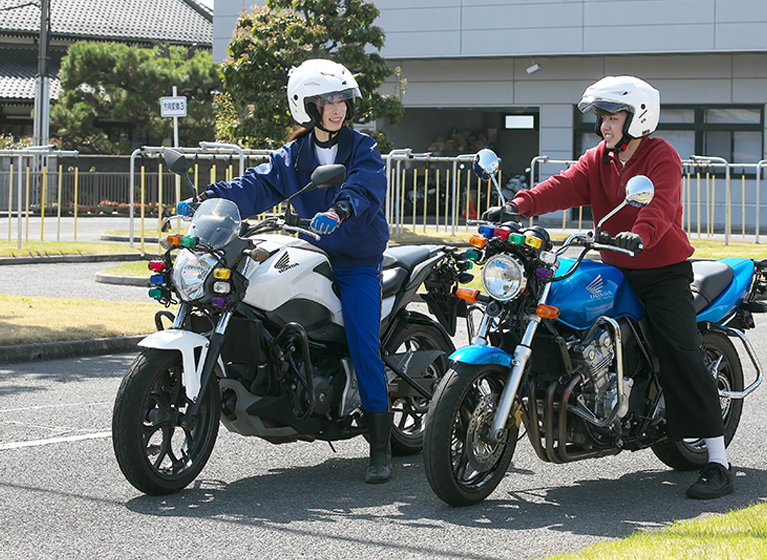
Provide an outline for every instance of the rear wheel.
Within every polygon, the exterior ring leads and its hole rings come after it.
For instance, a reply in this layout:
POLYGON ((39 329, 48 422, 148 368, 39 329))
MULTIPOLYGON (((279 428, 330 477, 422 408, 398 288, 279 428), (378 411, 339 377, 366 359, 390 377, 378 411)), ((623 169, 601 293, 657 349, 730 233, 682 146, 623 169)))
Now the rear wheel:
MULTIPOLYGON (((711 373, 716 377, 718 390, 731 391, 742 391, 744 386, 742 368, 738 354, 729 338, 720 333, 708 332, 703 335, 706 356, 705 362, 711 373)), ((703 439, 697 438, 673 442, 667 441, 656 444, 651 447, 656 456, 667 465, 678 470, 697 470, 706 465, 708 461, 708 453, 703 439)), ((743 400, 720 397, 719 400, 725 427, 724 439, 725 447, 729 445, 738 427, 742 410, 743 400)))
POLYGON ((506 381, 505 372, 496 366, 473 366, 459 364, 449 370, 434 396, 428 412, 424 445, 424 463, 429 484, 440 499, 451 505, 462 506, 478 503, 490 495, 502 480, 514 454, 519 426, 513 422, 507 423, 507 429, 499 441, 493 441, 489 437, 498 403, 506 381))
MULTIPOLYGON (((420 452, 423 447, 424 429, 424 420, 429 404, 427 399, 418 394, 394 399, 391 404, 391 408, 394 413, 393 426, 391 437, 391 453, 396 456, 410 455, 420 452)), ((419 324, 411 324, 393 334, 384 350, 390 355, 423 350, 439 350, 445 353, 427 367, 424 377, 434 379, 433 387, 437 385, 447 370, 448 356, 455 350, 451 343, 449 346, 441 331, 435 326, 419 324)), ((395 374, 386 367, 386 372, 389 379, 393 378, 395 374)))
POLYGON ((175 351, 148 349, 140 353, 131 366, 118 391, 113 412, 112 429, 114 450, 119 465, 127 480, 141 492, 156 495, 167 494, 179 491, 194 480, 207 462, 216 441, 219 426, 220 398, 217 385, 212 386, 206 392, 198 413, 190 427, 181 425, 191 402, 187 398, 182 381, 182 365, 180 352, 175 351))

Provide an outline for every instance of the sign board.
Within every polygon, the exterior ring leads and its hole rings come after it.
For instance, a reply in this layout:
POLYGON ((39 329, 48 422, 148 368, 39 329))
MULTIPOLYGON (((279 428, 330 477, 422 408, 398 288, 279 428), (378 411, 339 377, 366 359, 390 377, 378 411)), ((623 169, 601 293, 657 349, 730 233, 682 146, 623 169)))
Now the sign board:
POLYGON ((186 96, 175 96, 173 97, 161 97, 161 117, 187 117, 187 100, 186 96))

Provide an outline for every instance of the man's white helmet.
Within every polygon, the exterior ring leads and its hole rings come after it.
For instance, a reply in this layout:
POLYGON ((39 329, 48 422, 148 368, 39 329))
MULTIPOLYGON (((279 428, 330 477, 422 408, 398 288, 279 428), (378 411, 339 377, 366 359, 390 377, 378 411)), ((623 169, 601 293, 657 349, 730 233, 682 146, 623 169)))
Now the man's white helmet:
MULTIPOLYGON (((657 127, 660 115, 660 92, 641 79, 631 76, 606 76, 586 89, 578 105, 579 110, 584 113, 598 108, 612 114, 621 111, 629 112, 624 129, 624 134, 634 138, 640 138, 651 134, 657 127)), ((597 128, 597 133, 601 135, 597 128)))
POLYGON ((354 115, 354 102, 356 97, 362 97, 357 82, 349 70, 342 65, 328 59, 311 59, 290 70, 287 88, 287 95, 291 113, 295 121, 300 125, 306 128, 312 128, 321 122, 321 113, 318 106, 323 101, 332 103, 345 99, 347 106, 346 120, 351 120, 354 115))

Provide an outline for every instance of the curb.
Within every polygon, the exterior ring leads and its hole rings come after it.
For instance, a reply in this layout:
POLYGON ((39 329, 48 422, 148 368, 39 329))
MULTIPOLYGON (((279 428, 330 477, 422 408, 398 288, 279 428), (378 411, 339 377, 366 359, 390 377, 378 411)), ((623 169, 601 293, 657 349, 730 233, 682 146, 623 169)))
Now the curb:
POLYGON ((43 361, 58 359, 66 359, 75 357, 132 352, 137 350, 137 343, 147 335, 111 338, 31 344, 23 344, 14 346, 0 347, 0 364, 7 364, 24 362, 43 361))
POLYGON ((153 255, 137 253, 120 254, 94 255, 61 255, 47 256, 25 257, 4 257, 0 258, 0 266, 5 265, 49 264, 54 263, 102 262, 113 261, 133 261, 150 260, 153 255))
POLYGON ((133 276, 121 276, 97 272, 95 276, 95 281, 98 283, 133 286, 144 287, 150 287, 149 277, 133 276))

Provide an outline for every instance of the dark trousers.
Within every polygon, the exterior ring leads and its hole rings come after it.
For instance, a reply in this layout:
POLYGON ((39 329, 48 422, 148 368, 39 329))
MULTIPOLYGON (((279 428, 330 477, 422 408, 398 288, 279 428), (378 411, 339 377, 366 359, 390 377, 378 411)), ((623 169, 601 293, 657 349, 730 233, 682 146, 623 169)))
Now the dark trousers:
POLYGON ((685 438, 706 438, 723 436, 724 430, 716 382, 703 363, 703 355, 700 349, 695 310, 690 286, 693 276, 691 262, 684 261, 676 264, 654 269, 620 269, 626 278, 645 309, 652 328, 652 343, 660 363, 659 381, 664 392, 669 438, 675 441, 685 438))

